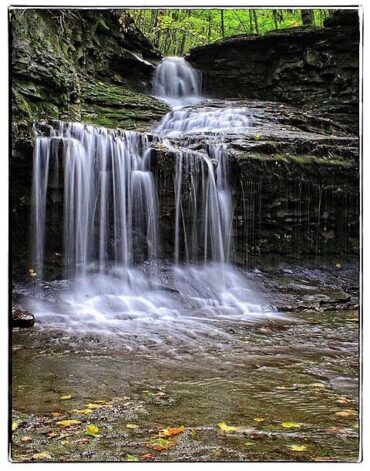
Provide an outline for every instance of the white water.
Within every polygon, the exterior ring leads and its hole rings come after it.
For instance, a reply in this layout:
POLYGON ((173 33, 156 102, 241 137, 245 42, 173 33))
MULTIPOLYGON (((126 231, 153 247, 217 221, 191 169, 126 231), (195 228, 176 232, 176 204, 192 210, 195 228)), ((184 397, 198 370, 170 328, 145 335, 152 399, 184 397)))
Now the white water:
MULTIPOLYGON (((202 109, 188 109, 170 112, 154 130, 175 155, 173 232, 173 264, 161 260, 158 190, 151 168, 151 145, 146 135, 125 131, 114 131, 73 123, 57 123, 50 127, 49 136, 36 136, 33 184, 33 257, 35 269, 41 279, 46 243, 48 189, 52 181, 64 178, 64 265, 69 288, 60 292, 55 283, 48 284, 53 302, 34 300, 31 305, 39 324, 45 327, 78 332, 107 332, 123 335, 127 347, 153 342, 159 344, 175 340, 187 343, 199 339, 225 338, 227 326, 253 322, 277 315, 262 300, 250 278, 231 265, 233 205, 228 176, 228 149, 222 138, 224 130, 246 129, 249 123, 246 110, 228 108, 224 110, 202 109), (184 136, 188 132, 212 132, 212 138, 201 152, 184 151, 184 143, 167 140, 184 136)), ((180 60, 171 58, 168 65, 165 60, 158 68, 155 87, 171 99, 175 96, 187 99, 186 93, 198 93, 196 73, 180 60), (169 86, 169 70, 175 68, 178 77, 184 77, 180 85, 169 86)), ((45 295, 41 288, 40 296, 45 295)))
POLYGON ((216 109, 208 107, 195 108, 197 109, 190 108, 178 109, 167 114, 156 129, 157 134, 171 138, 178 138, 185 135, 209 133, 210 134, 219 134, 228 133, 239 134, 250 128, 250 120, 248 116, 248 111, 244 108, 232 108, 216 109))
POLYGON ((194 69, 185 59, 178 57, 165 57, 156 69, 153 80, 153 95, 169 104, 169 106, 173 108, 196 104, 202 101, 201 92, 201 76, 200 72, 194 69))

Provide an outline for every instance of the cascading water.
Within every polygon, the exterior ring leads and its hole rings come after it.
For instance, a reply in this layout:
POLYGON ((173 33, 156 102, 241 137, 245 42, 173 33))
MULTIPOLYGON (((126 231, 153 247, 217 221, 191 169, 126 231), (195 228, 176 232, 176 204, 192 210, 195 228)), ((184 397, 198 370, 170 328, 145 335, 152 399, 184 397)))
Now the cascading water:
POLYGON ((153 92, 154 96, 167 102, 172 107, 191 105, 198 103, 202 100, 201 95, 201 76, 200 72, 192 68, 190 64, 183 58, 177 57, 165 57, 158 66, 154 74, 153 85, 153 92))
MULTIPOLYGON (((225 335, 225 326, 235 323, 250 322, 276 314, 263 304, 250 279, 230 264, 233 213, 232 194, 228 177, 228 149, 224 139, 225 133, 246 130, 249 125, 248 110, 229 107, 224 110, 216 110, 211 107, 194 107, 173 111, 164 117, 152 136, 126 131, 114 131, 83 124, 54 122, 45 133, 45 125, 36 126, 33 184, 33 266, 41 280, 47 244, 48 207, 52 205, 49 186, 63 184, 64 262, 67 285, 64 292, 57 295, 52 304, 45 304, 42 294, 31 305, 40 324, 50 328, 83 332, 113 332, 126 338, 125 346, 179 341, 187 344, 202 337, 204 342, 208 339, 225 335), (158 142, 175 155, 173 266, 161 258, 158 190, 152 171, 152 149, 158 142), (188 144, 198 134, 207 136, 201 142, 201 151, 192 151, 188 144)), ((154 90, 163 97, 184 101, 200 95, 200 79, 198 73, 179 58, 169 58, 160 64, 154 78, 154 90)))

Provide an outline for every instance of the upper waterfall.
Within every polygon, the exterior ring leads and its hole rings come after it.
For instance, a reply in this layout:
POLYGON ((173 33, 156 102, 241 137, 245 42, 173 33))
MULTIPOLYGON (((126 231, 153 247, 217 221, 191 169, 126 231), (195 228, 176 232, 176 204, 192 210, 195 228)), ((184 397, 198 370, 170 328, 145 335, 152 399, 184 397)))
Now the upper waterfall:
POLYGON ((164 58, 155 71, 153 79, 153 95, 167 102, 172 108, 195 104, 201 102, 201 73, 195 69, 183 58, 174 56, 164 58))

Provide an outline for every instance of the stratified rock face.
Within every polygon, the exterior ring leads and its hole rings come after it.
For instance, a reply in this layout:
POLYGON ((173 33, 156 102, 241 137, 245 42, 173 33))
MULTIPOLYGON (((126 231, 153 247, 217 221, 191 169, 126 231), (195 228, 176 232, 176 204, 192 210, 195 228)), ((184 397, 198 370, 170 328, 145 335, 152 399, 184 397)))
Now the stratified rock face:
POLYGON ((358 11, 338 11, 326 23, 324 28, 300 28, 274 31, 262 36, 242 35, 224 39, 211 44, 192 49, 187 58, 192 64, 203 72, 205 93, 212 97, 223 98, 250 98, 264 100, 283 101, 319 110, 326 113, 327 117, 341 123, 351 131, 358 132, 359 104, 359 22, 358 11))
POLYGON ((155 66, 153 62, 160 60, 160 55, 126 16, 120 24, 119 12, 108 10, 11 10, 11 49, 13 148, 32 140, 31 129, 32 122, 52 118, 56 119, 81 121, 113 128, 144 129, 154 120, 163 115, 168 110, 164 104, 146 95, 150 88, 151 77, 155 66))
MULTIPOLYGON (((351 256, 359 253, 359 183, 358 138, 344 133, 343 128, 317 113, 305 112, 284 104, 241 100, 212 100, 192 108, 201 110, 206 105, 208 109, 243 108, 248 110, 249 127, 241 132, 227 131, 223 136, 223 141, 227 146, 229 169, 229 179, 232 190, 233 210, 233 225, 231 258, 238 264, 253 266, 256 256, 278 254, 300 259, 318 256, 351 256)), ((169 138, 174 151, 169 151, 159 142, 154 152, 155 176, 159 193, 161 234, 163 256, 171 258, 173 252, 175 205, 173 178, 177 148, 207 156, 207 146, 212 145, 213 140, 212 131, 169 138)))
POLYGON ((33 142, 34 138, 32 128, 33 122, 51 119, 86 122, 112 128, 145 130, 169 110, 165 104, 148 96, 151 86, 151 77, 160 55, 126 15, 120 24, 121 12, 110 10, 11 9, 10 13, 11 53, 12 138, 11 177, 13 262, 27 260, 30 204, 33 142))

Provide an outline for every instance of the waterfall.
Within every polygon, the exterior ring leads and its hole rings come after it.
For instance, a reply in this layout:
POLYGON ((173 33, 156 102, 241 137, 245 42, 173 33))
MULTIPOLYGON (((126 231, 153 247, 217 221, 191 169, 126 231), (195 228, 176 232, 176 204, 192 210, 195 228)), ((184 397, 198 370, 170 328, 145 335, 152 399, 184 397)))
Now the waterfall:
POLYGON ((136 260, 145 259, 155 259, 158 251, 158 199, 152 173, 150 169, 150 151, 146 136, 135 132, 123 131, 110 131, 106 129, 75 123, 64 124, 57 122, 50 128, 50 137, 36 136, 33 171, 33 256, 35 268, 40 277, 42 276, 45 239, 47 192, 49 181, 52 177, 49 161, 54 162, 54 171, 64 171, 64 241, 63 248, 66 277, 74 276, 85 273, 90 264, 97 264, 100 271, 104 271, 114 263, 128 267, 136 260), (55 163, 61 156, 60 169, 55 163))
POLYGON ((232 191, 229 180, 227 136, 246 131, 250 125, 248 110, 227 104, 223 110, 200 105, 184 108, 188 100, 200 100, 200 75, 181 58, 167 58, 158 66, 154 79, 154 91, 159 96, 182 108, 171 111, 157 124, 151 135, 123 130, 110 130, 85 124, 56 122, 35 125, 35 141, 32 196, 33 266, 41 286, 39 294, 30 307, 36 315, 39 325, 64 330, 113 333, 125 336, 127 345, 141 346, 143 340, 160 344, 176 339, 187 344, 201 336, 205 343, 215 335, 219 338, 226 334, 221 328, 236 322, 252 322, 275 313, 264 303, 249 279, 232 265, 233 212, 232 191), (160 165, 161 154, 153 151, 157 145, 173 154, 173 209, 170 215, 173 231, 173 260, 163 259, 161 250, 160 207, 155 169, 160 165), (55 242, 49 219, 53 213, 63 218, 63 238, 64 276, 68 289, 64 292, 55 284, 58 295, 52 305, 42 303, 42 282, 46 257, 55 242), (199 150, 193 150, 190 144, 195 141, 199 150), (59 201, 59 210, 55 210, 55 201, 59 201), (52 193, 60 191, 59 199, 52 193))
POLYGON ((195 104, 201 101, 201 76, 200 72, 194 69, 184 58, 178 57, 165 57, 155 70, 153 80, 153 95, 156 97, 165 101, 172 107, 183 106, 195 104))

